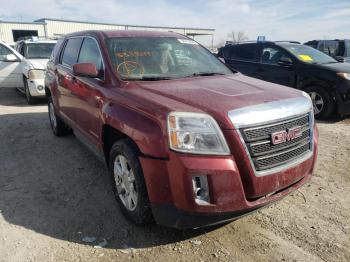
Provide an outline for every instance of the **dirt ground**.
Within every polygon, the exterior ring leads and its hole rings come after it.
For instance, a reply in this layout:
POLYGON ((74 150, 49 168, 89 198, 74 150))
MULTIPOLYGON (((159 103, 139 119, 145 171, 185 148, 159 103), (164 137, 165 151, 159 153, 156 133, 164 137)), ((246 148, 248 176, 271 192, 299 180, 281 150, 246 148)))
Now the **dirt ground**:
POLYGON ((310 183, 281 201, 258 212, 224 226, 214 228, 185 231, 178 231, 154 225, 143 227, 136 226, 125 219, 116 205, 105 167, 72 135, 62 138, 57 138, 53 136, 49 127, 46 104, 27 106, 23 96, 13 89, 0 89, 0 261, 123 261, 127 260, 144 261, 339 261, 350 261, 350 119, 319 123, 320 137, 319 157, 316 171, 310 183))

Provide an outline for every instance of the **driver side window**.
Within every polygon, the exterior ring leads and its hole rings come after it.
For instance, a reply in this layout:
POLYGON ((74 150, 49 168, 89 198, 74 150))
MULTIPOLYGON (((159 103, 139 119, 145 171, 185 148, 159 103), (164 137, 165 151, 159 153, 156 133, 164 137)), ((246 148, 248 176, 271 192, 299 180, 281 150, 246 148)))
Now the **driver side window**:
POLYGON ((291 59, 289 55, 287 53, 280 49, 273 47, 267 47, 263 48, 261 61, 263 64, 278 65, 278 62, 282 59, 286 58, 287 59, 291 59))
POLYGON ((0 61, 6 61, 6 56, 10 54, 12 54, 11 50, 10 50, 6 47, 0 44, 0 61))

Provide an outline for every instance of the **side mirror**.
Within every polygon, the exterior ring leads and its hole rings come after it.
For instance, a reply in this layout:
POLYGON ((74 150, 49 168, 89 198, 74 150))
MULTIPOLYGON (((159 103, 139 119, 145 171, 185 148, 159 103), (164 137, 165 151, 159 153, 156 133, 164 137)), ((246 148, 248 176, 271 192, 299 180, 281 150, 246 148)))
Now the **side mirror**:
POLYGON ((13 54, 8 54, 7 56, 6 54, 5 61, 8 62, 17 62, 20 60, 13 54))
POLYGON ((285 67, 289 67, 293 66, 293 62, 290 58, 286 57, 281 57, 279 61, 278 60, 278 65, 285 67))
POLYGON ((343 63, 345 62, 345 58, 344 57, 336 56, 334 57, 338 62, 343 63))
POLYGON ((73 67, 73 74, 76 76, 86 77, 90 78, 94 78, 98 77, 98 72, 95 64, 91 63, 82 63, 78 64, 74 64, 73 67))
POLYGON ((218 57, 218 58, 221 62, 225 64, 226 63, 224 58, 222 57, 218 57))

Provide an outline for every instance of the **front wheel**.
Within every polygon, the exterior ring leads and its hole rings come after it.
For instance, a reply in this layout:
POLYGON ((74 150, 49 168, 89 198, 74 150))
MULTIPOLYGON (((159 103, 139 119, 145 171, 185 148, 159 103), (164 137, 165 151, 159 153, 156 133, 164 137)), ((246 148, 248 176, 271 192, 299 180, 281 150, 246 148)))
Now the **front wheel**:
POLYGON ((31 105, 35 104, 37 102, 37 98, 36 100, 33 96, 31 96, 28 84, 28 80, 25 76, 23 79, 24 84, 24 88, 26 99, 28 104, 31 105))
POLYGON ((305 90, 309 95, 311 98, 313 105, 315 118, 318 119, 326 119, 330 117, 333 113, 335 108, 335 104, 333 99, 325 89, 317 86, 313 86, 305 89, 305 90))
POLYGON ((142 168, 138 158, 138 151, 135 145, 128 139, 122 139, 113 145, 110 152, 109 163, 110 171, 114 187, 115 197, 122 211, 126 217, 137 224, 146 224, 152 222, 153 218, 151 208, 145 183, 142 168))

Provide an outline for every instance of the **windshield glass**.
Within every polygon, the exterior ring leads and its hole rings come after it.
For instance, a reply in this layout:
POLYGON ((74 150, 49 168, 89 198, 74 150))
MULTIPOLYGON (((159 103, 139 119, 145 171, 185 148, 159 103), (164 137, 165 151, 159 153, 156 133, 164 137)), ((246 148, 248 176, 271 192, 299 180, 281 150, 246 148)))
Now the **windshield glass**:
POLYGON ((26 48, 25 57, 31 59, 40 59, 40 58, 44 59, 48 59, 50 56, 53 49, 55 45, 55 43, 28 43, 27 45, 26 43, 26 48))
POLYGON ((331 57, 327 55, 322 52, 315 49, 309 46, 303 45, 286 45, 284 47, 297 57, 299 60, 307 63, 318 64, 336 63, 337 61, 331 57))
POLYGON ((191 39, 186 39, 170 37, 120 37, 118 38, 111 38, 107 39, 107 45, 109 52, 115 71, 122 79, 129 80, 153 80, 174 79, 186 77, 190 77, 200 75, 232 74, 232 72, 207 50, 191 39))

